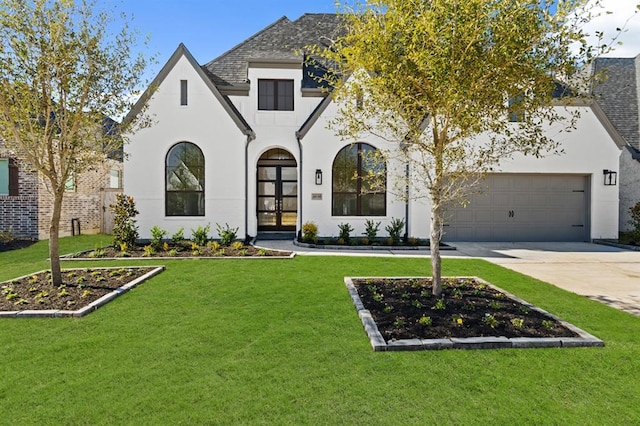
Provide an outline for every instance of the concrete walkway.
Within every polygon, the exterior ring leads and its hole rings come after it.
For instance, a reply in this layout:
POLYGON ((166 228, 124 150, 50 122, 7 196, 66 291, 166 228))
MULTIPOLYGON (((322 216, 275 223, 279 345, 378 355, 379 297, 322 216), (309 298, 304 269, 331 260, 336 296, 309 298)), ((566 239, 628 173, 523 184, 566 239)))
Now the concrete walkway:
MULTIPOLYGON (((591 243, 465 243, 454 243, 457 250, 441 252, 443 257, 461 257, 480 258, 518 272, 552 284, 564 289, 593 299, 640 317, 640 252, 632 251, 591 243)), ((256 246, 292 251, 305 255, 395 256, 410 257, 425 257, 429 255, 428 250, 410 251, 382 249, 373 251, 308 249, 296 246, 290 241, 263 241, 256 242, 256 246)))

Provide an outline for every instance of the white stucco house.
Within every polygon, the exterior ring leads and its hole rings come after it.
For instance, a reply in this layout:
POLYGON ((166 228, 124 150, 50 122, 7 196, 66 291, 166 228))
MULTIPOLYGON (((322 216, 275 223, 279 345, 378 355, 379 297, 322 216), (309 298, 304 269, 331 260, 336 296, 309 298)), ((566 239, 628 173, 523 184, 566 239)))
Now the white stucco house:
MULTIPOLYGON (((367 218, 387 224, 395 217, 406 220, 408 237, 429 237, 429 200, 405 203, 385 191, 367 192, 360 181, 351 179, 354 170, 363 171, 357 151, 388 148, 383 141, 374 139, 342 141, 326 125, 338 110, 331 98, 310 78, 302 57, 294 52, 306 45, 321 43, 338 29, 338 17, 330 14, 305 14, 294 22, 284 17, 212 61, 200 66, 184 45, 180 45, 152 83, 147 111, 155 124, 132 135, 126 149, 124 192, 136 200, 141 238, 148 238, 154 224, 172 233, 184 226, 186 236, 198 226, 225 224, 239 228, 238 236, 253 236, 267 232, 299 233, 304 222, 315 221, 321 236, 337 236, 339 223, 350 223, 360 236, 367 218)), ((597 103, 569 107, 582 110, 576 131, 559 133, 557 128, 546 129, 557 139, 564 154, 537 159, 517 156, 502 163, 488 179, 486 191, 474 197, 466 208, 455 208, 445 226, 444 241, 587 241, 598 238, 617 238, 619 226, 619 185, 612 182, 619 172, 620 156, 625 142, 597 103)), ((129 115, 134 116, 141 110, 138 104, 129 115)))

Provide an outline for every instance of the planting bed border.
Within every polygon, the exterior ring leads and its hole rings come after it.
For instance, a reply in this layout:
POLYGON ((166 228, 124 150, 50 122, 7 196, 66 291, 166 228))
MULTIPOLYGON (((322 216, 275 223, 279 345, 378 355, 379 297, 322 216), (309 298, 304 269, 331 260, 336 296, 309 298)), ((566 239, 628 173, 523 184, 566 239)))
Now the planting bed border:
POLYGON ((578 337, 534 338, 525 337, 515 338, 509 338, 502 336, 493 336, 462 338, 420 339, 404 339, 387 342, 379 331, 376 323, 371 314, 365 307, 352 280, 377 278, 390 279, 418 279, 424 277, 345 277, 344 282, 352 299, 374 351, 406 351, 452 349, 488 349, 511 348, 537 348, 560 347, 604 347, 603 341, 581 329, 559 318, 478 277, 456 277, 454 278, 473 279, 484 284, 502 293, 507 297, 558 322, 580 336, 578 337))
MULTIPOLYGON (((132 260, 136 261, 159 260, 163 261, 172 260, 182 260, 197 259, 202 260, 221 259, 293 259, 297 253, 293 252, 287 255, 277 256, 160 256, 138 257, 97 257, 93 258, 85 257, 76 257, 95 250, 88 250, 61 256, 61 260, 68 261, 111 261, 115 260, 124 261, 132 260)), ((269 249, 273 251, 283 251, 281 250, 277 250, 269 249)))
MULTIPOLYGON (((341 250, 345 251, 349 250, 364 251, 423 251, 428 253, 431 247, 424 245, 411 246, 403 245, 352 245, 346 244, 342 245, 330 244, 323 244, 307 243, 294 239, 293 244, 300 247, 324 250, 341 250)), ((448 244, 440 244, 440 251, 455 251, 457 248, 448 244)))
MULTIPOLYGON (((77 310, 72 311, 66 310, 34 310, 12 311, 0 311, 0 318, 24 318, 45 317, 49 318, 54 317, 73 317, 78 318, 83 317, 94 311, 145 281, 165 270, 165 266, 150 266, 127 266, 127 268, 154 268, 149 272, 118 288, 83 307, 77 310)), ((119 267, 92 268, 101 270, 118 269, 123 268, 119 267)), ((87 268, 73 268, 71 269, 65 269, 64 271, 82 270, 87 268)), ((16 278, 21 279, 28 277, 34 273, 16 278)), ((47 271, 39 271, 34 274, 38 274, 47 271)))

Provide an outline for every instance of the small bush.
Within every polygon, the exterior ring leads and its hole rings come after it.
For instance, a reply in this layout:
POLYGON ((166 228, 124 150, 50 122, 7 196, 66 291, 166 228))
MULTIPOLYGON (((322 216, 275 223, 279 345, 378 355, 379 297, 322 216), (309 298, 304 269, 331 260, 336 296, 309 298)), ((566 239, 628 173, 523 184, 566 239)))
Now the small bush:
POLYGON ((313 222, 305 222, 302 227, 303 241, 311 243, 316 243, 318 239, 318 229, 317 225, 313 222))
POLYGON ((171 236, 171 242, 175 245, 179 244, 180 242, 184 240, 184 229, 185 228, 181 227, 171 236))
POLYGON ((639 202, 629 209, 630 217, 631 215, 631 220, 628 222, 635 227, 631 232, 632 236, 636 241, 636 242, 640 242, 640 202, 639 202))
POLYGON ((389 236, 392 240, 394 245, 399 244, 401 239, 401 234, 404 229, 405 225, 404 219, 400 219, 392 218, 391 223, 384 228, 388 232, 389 236))
POLYGON ((0 230, 0 243, 9 243, 15 240, 15 236, 11 227, 7 230, 0 230))
POLYGON ((377 236, 381 223, 380 221, 376 222, 372 220, 368 219, 365 223, 365 232, 362 234, 365 235, 370 240, 374 240, 377 236))
POLYGON ((225 224, 225 228, 222 228, 220 224, 216 224, 217 232, 220 239, 221 246, 227 246, 231 244, 237 237, 238 227, 234 228, 230 228, 226 222, 225 224))
POLYGON ((343 243, 348 244, 350 240, 350 236, 351 234, 354 230, 350 224, 348 223, 342 223, 338 225, 339 231, 339 239, 343 241, 343 243))
POLYGON ((122 243, 126 243, 130 247, 134 247, 139 235, 138 232, 138 228, 136 225, 135 216, 139 213, 135 207, 135 203, 133 198, 124 194, 117 194, 115 204, 110 205, 110 208, 114 214, 114 227, 113 231, 114 237, 114 248, 119 248, 122 243))
POLYGON ((152 234, 151 245, 155 248, 153 249, 160 250, 162 247, 162 242, 164 238, 168 233, 167 231, 162 229, 156 225, 151 228, 151 236, 152 234))
POLYGON ((192 236, 191 241, 197 245, 200 246, 206 245, 208 239, 208 235, 210 231, 210 225, 204 226, 206 227, 198 226, 194 231, 192 228, 192 236))

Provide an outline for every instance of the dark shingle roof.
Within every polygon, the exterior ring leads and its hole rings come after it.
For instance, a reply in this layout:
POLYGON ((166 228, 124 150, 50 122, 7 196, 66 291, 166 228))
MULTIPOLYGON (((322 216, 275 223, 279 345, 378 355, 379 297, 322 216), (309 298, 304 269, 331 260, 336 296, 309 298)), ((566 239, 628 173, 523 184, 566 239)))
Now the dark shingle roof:
POLYGON ((638 86, 640 77, 640 56, 633 58, 599 58, 594 62, 593 73, 604 72, 605 79, 594 87, 594 94, 598 103, 616 129, 634 149, 640 151, 640 119, 638 86))
POLYGON ((222 55, 205 64, 203 68, 215 84, 221 87, 247 84, 247 65, 250 60, 262 59, 278 61, 287 60, 299 60, 302 64, 303 58, 295 51, 302 50, 305 46, 319 45, 334 37, 338 33, 340 26, 340 17, 335 14, 306 14, 294 21, 290 21, 287 17, 283 17, 222 55))

